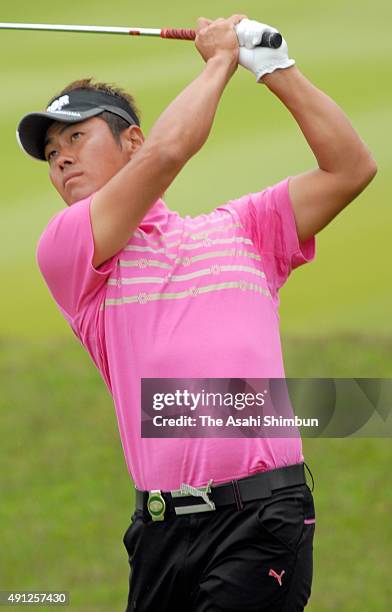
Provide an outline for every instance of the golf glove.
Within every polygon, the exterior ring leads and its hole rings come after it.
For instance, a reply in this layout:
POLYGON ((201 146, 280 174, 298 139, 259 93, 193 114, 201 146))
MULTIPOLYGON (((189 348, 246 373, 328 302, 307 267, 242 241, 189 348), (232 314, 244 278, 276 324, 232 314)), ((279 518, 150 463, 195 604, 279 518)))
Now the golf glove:
POLYGON ((296 64, 294 60, 288 58, 288 49, 286 41, 283 39, 280 48, 276 49, 256 46, 260 43, 264 31, 278 32, 276 29, 268 25, 253 20, 243 19, 235 28, 240 47, 239 58, 239 64, 254 73, 257 81, 266 74, 271 73, 277 69, 282 69, 290 67, 296 64))

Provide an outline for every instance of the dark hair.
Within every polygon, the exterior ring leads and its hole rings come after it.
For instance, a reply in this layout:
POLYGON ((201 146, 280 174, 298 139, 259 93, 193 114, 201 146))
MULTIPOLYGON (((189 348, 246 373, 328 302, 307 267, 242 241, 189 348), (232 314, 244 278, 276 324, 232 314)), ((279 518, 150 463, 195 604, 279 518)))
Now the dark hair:
MULTIPOLYGON (((83 89, 93 91, 101 91, 120 98, 128 103, 134 113, 139 121, 140 123, 140 112, 137 107, 133 97, 122 89, 116 86, 102 82, 96 82, 91 78, 77 80, 72 82, 62 89, 62 91, 52 98, 48 105, 57 98, 76 89, 83 89)), ((129 123, 121 117, 107 111, 104 111, 98 116, 107 123, 117 143, 120 143, 120 135, 122 131, 129 127, 129 123)))

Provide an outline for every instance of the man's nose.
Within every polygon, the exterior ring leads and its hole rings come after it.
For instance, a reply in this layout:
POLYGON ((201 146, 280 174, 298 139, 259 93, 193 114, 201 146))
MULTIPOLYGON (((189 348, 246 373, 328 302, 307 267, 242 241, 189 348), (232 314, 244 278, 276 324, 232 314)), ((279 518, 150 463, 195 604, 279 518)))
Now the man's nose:
POLYGON ((60 152, 56 159, 59 168, 63 171, 66 166, 71 165, 75 162, 75 158, 74 157, 71 153, 64 151, 65 152, 60 152))

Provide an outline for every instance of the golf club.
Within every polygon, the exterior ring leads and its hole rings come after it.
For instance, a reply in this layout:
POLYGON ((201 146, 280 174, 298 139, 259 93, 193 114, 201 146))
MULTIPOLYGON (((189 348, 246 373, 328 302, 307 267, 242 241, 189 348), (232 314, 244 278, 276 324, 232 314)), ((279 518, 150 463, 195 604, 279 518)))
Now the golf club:
MULTIPOLYGON (((101 26, 73 25, 35 24, 18 23, 0 23, 0 29, 17 30, 50 31, 85 33, 116 34, 132 36, 151 36, 169 39, 184 40, 194 40, 196 36, 196 31, 192 29, 186 29, 166 28, 162 29, 144 28, 115 27, 101 26)), ((279 48, 282 43, 282 38, 281 34, 275 31, 264 31, 260 43, 256 46, 275 48, 279 48)))

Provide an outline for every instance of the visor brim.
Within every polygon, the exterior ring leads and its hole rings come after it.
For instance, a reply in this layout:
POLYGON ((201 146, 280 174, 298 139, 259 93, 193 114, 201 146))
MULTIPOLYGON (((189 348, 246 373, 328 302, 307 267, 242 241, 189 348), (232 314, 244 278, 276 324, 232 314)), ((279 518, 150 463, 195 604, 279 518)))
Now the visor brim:
POLYGON ((48 112, 41 112, 29 113, 22 118, 18 126, 16 134, 20 146, 25 153, 36 159, 45 161, 44 151, 45 147, 45 139, 48 128, 54 122, 67 123, 71 124, 81 122, 98 115, 102 113, 105 109, 96 107, 85 111, 72 112, 68 111, 48 112))

